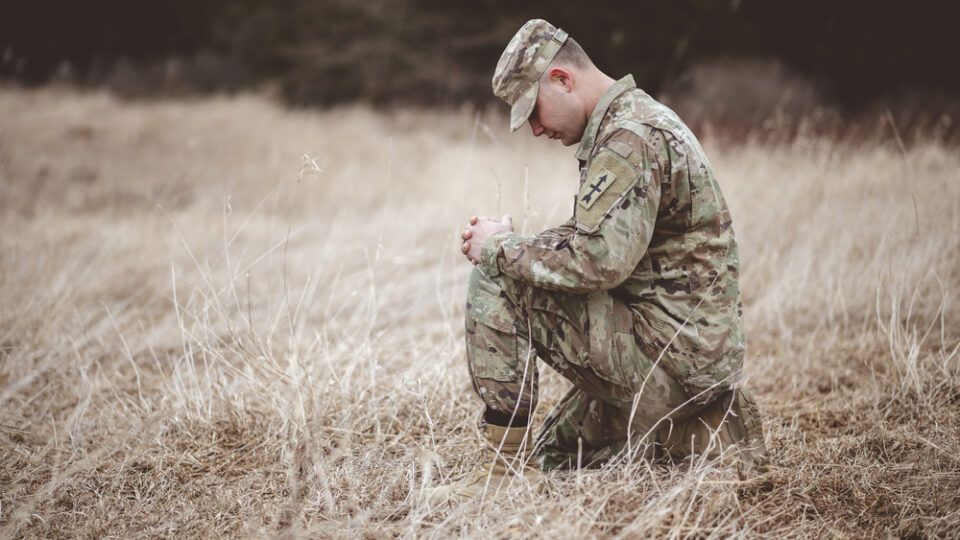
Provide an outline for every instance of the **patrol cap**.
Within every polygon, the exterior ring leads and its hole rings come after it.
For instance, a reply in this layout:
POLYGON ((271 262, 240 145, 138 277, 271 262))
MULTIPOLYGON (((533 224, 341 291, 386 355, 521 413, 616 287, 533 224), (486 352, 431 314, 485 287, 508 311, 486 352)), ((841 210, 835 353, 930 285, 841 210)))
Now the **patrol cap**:
POLYGON ((510 125, 511 132, 517 130, 529 117, 536 103, 539 87, 539 79, 568 37, 566 32, 541 19, 533 19, 526 22, 514 35, 499 59, 492 81, 493 93, 511 106, 510 125))

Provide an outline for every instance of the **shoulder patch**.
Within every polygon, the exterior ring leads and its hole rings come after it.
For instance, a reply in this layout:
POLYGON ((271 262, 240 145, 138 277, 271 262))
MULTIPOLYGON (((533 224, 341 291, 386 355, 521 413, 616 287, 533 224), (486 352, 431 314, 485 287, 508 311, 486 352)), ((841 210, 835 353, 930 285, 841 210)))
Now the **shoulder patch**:
POLYGON ((598 201, 606 190, 616 182, 617 178, 617 174, 606 167, 601 166, 597 167, 592 167, 588 173, 586 181, 578 196, 578 203, 583 209, 588 210, 598 201))
POLYGON ((633 152, 633 149, 628 145, 624 143, 617 140, 613 140, 615 141, 611 141, 607 144, 607 148, 608 148, 619 155, 619 156, 629 160, 630 156, 633 152))
POLYGON ((613 152, 603 149, 593 160, 586 174, 586 179, 583 183, 577 196, 577 203, 575 209, 575 218, 578 228, 587 232, 594 232, 598 229, 605 215, 619 202, 622 197, 636 182, 640 175, 639 171, 628 162, 613 152))

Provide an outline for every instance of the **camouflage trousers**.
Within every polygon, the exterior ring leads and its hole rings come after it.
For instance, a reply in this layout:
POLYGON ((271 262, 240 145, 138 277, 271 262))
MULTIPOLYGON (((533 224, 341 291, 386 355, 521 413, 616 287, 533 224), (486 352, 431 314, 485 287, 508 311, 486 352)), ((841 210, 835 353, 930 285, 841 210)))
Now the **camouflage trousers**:
MULTIPOLYGON (((647 459, 664 454, 677 457, 698 452, 697 444, 709 438, 703 427, 702 417, 723 415, 731 399, 720 399, 707 406, 692 403, 685 389, 659 365, 640 350, 633 332, 633 316, 628 306, 604 292, 581 295, 550 291, 526 285, 504 275, 491 278, 474 268, 469 280, 466 315, 466 346, 468 365, 474 388, 486 407, 502 415, 530 417, 536 403, 538 391, 538 357, 574 385, 547 417, 533 447, 543 470, 598 466, 628 447, 647 459)), ((737 433, 727 433, 726 439, 736 439, 737 433)))

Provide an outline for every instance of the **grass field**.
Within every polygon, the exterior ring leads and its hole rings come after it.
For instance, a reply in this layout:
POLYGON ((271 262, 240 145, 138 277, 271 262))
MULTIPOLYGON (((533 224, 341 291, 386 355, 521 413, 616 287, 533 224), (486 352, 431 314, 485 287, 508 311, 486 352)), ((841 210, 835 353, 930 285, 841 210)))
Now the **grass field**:
MULTIPOLYGON (((767 473, 741 482, 733 472, 702 461, 677 467, 637 464, 550 475, 541 495, 522 487, 459 508, 430 512, 421 502, 423 488, 470 470, 477 453, 474 419, 480 405, 466 378, 462 322, 467 265, 458 251, 457 234, 469 215, 513 214, 517 228, 532 232, 566 219, 578 177, 572 150, 505 131, 502 116, 430 112, 377 113, 361 108, 319 112, 286 110, 254 97, 123 104, 104 94, 0 89, 0 537, 264 536, 325 537, 444 536, 646 537, 956 536, 960 521, 960 151, 934 142, 911 144, 798 139, 791 144, 705 142, 732 210, 741 248, 748 351, 745 370, 763 411, 772 464, 767 473)), ((563 394, 567 382, 545 369, 538 418, 563 394)))

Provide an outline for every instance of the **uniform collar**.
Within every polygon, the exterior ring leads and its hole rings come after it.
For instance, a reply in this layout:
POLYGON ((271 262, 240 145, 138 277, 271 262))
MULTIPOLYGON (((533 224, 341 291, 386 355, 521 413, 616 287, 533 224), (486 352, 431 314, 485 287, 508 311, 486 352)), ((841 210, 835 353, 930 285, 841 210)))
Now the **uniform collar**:
POLYGON ((604 92, 594 109, 585 128, 581 141, 576 154, 577 159, 583 161, 587 160, 593 148, 599 127, 611 103, 620 95, 630 89, 636 88, 636 84, 632 75, 627 75, 614 83, 604 92))

